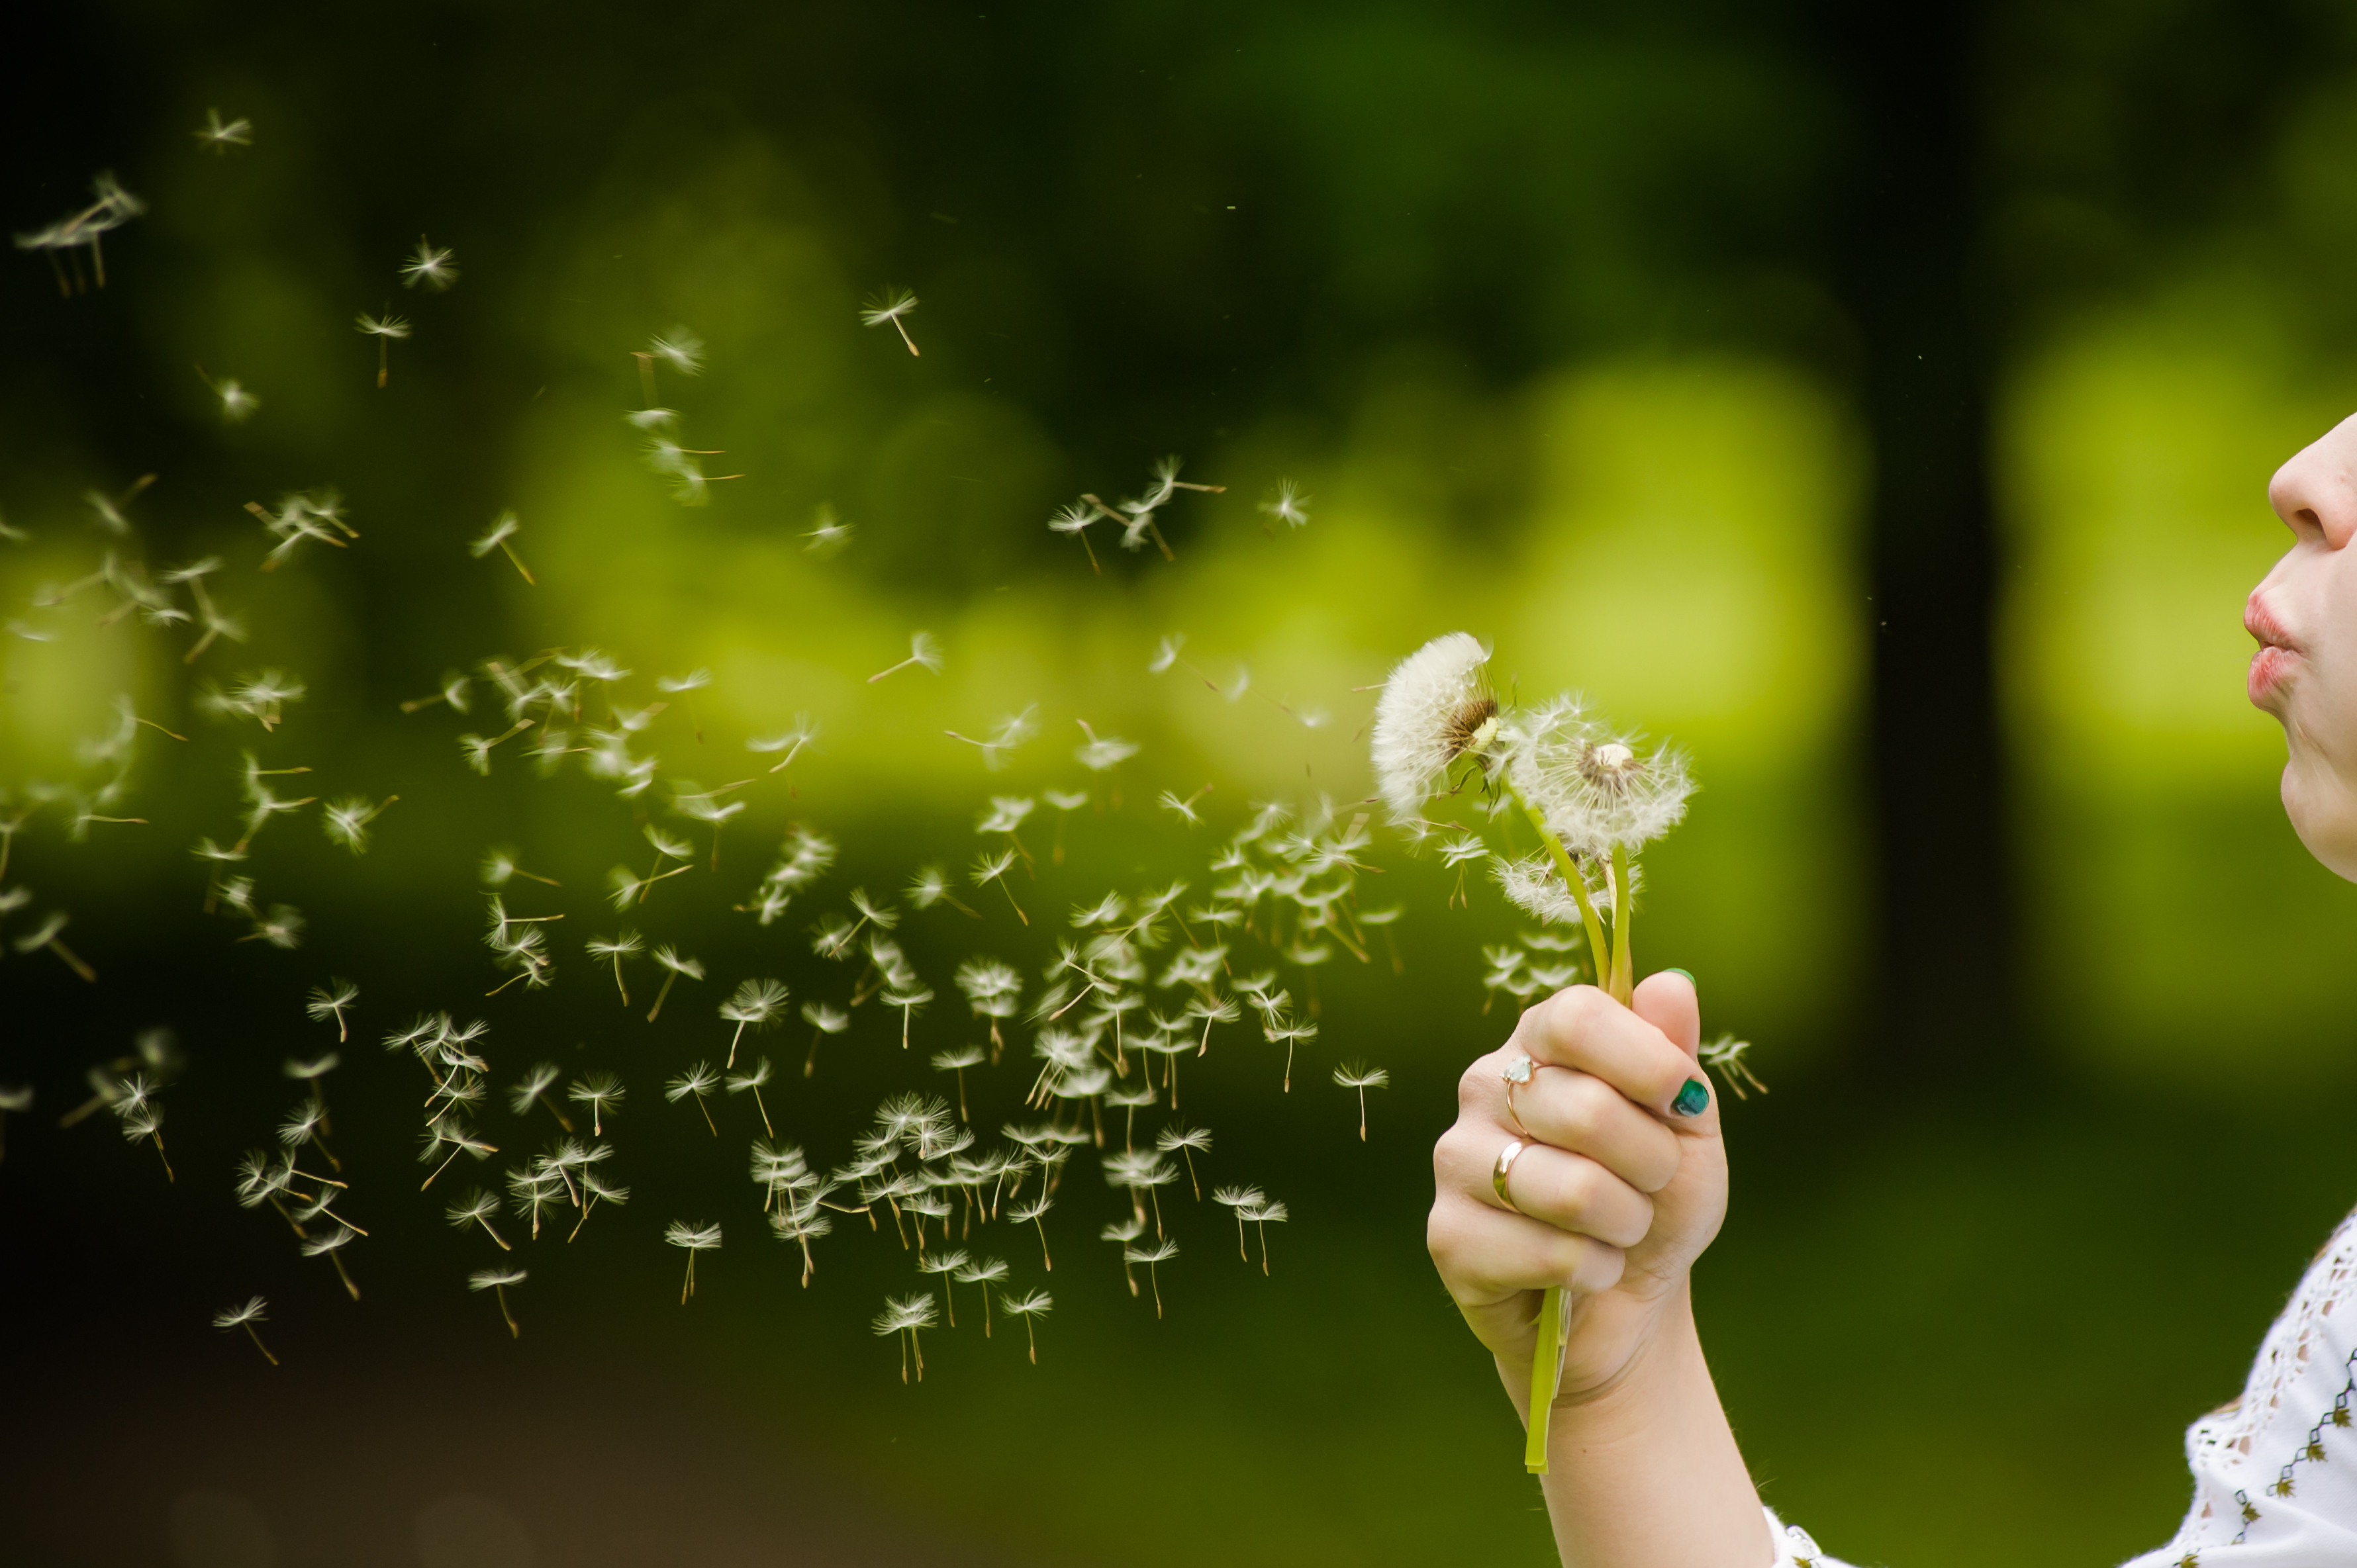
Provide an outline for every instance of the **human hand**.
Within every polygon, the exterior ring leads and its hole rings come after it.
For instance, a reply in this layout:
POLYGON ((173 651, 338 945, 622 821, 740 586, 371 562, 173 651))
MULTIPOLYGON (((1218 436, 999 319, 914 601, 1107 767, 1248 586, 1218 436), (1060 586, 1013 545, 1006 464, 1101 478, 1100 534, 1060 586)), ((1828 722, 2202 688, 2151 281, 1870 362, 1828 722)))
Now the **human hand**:
POLYGON ((1475 1060, 1460 1079, 1460 1115, 1435 1147, 1437 1197, 1427 1226, 1428 1249, 1475 1337, 1491 1349, 1518 1403, 1527 1399, 1542 1291, 1563 1284, 1569 1337, 1558 1397, 1582 1398, 1615 1384, 1649 1345, 1671 1305, 1682 1303, 1689 1266, 1716 1236, 1726 1209, 1727 1178, 1717 1099, 1696 1058, 1701 1023, 1692 981, 1668 971, 1647 978, 1625 1008, 1591 985, 1568 988, 1526 1010, 1506 1045, 1475 1060), (1535 1064, 1530 1081, 1516 1088, 1513 1104, 1527 1135, 1510 1116, 1501 1069, 1523 1053, 1535 1064), (1518 1138, 1529 1144, 1510 1168, 1511 1208, 1496 1194, 1491 1179, 1501 1150, 1518 1138))

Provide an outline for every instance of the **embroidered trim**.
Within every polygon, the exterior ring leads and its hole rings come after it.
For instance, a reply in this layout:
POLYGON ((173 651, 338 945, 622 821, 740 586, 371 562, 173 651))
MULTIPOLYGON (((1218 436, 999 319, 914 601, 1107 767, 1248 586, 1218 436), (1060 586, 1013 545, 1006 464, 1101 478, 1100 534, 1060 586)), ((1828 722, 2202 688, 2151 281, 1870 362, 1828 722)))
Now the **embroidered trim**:
MULTIPOLYGON (((2240 1399, 2196 1423, 2190 1435, 2194 1447, 2230 1466, 2248 1458, 2256 1432, 2278 1412, 2285 1390, 2305 1371, 2310 1350, 2337 1305, 2357 1294, 2357 1214, 2344 1219, 2303 1279, 2289 1307, 2270 1330, 2240 1399)), ((2250 1506, 2238 1492, 2247 1514, 2250 1506)))

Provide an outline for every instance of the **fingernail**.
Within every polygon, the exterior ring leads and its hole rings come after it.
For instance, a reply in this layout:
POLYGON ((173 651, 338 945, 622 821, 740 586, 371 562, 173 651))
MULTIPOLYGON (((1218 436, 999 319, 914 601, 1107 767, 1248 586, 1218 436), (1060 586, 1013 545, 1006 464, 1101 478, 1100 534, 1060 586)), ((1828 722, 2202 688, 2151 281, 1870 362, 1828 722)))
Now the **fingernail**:
POLYGON ((1706 1084, 1697 1078, 1686 1081, 1674 1099, 1671 1108, 1674 1113, 1682 1117, 1691 1117, 1700 1114, 1709 1104, 1709 1091, 1706 1084))
POLYGON ((1682 968, 1673 968, 1665 969, 1662 972, 1677 974, 1688 980, 1690 985, 1694 986, 1698 993, 1698 983, 1692 972, 1682 968))

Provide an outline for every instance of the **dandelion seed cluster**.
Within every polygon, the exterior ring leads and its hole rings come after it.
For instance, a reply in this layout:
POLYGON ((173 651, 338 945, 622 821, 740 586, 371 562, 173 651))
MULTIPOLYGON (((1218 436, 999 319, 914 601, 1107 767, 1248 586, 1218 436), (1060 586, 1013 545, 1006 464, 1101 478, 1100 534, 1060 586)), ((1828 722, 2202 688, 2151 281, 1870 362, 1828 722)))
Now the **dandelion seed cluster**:
MULTIPOLYGON (((1180 1235, 1207 1197, 1233 1216, 1243 1262, 1271 1273, 1270 1231, 1288 1207, 1258 1186, 1206 1181, 1231 1157, 1209 1128, 1180 1120, 1182 1067, 1216 1045, 1261 1052, 1254 1070, 1289 1093, 1298 1058, 1320 1049, 1316 983, 1322 965, 1364 962, 1401 912, 1361 904, 1371 814, 1322 798, 1228 811, 1199 875, 1157 886, 1108 887, 1094 903, 1060 911, 1036 890, 1040 858, 1065 862, 1073 813, 1119 811, 1136 743, 1078 718, 1064 777, 1034 794, 989 793, 974 815, 971 861, 920 865, 896 888, 839 887, 837 839, 809 822, 787 826, 773 861, 754 877, 722 846, 766 790, 771 805, 795 788, 791 771, 822 730, 808 715, 743 742, 751 776, 709 788, 673 772, 661 747, 706 740, 694 697, 715 684, 710 671, 646 676, 596 647, 468 657, 401 707, 456 774, 571 774, 608 788, 631 847, 604 878, 601 899, 532 868, 494 843, 479 859, 484 998, 611 982, 631 1028, 689 1006, 711 1032, 694 1061, 668 1047, 623 1047, 619 1064, 566 1068, 473 1014, 473 1000, 395 1025, 373 1011, 407 979, 393 961, 287 999, 321 1035, 315 1053, 285 1063, 292 1103, 249 1109, 233 1169, 181 1173, 166 1146, 166 1099, 190 1065, 169 1030, 89 1069, 90 1096, 59 1119, 68 1127, 103 1112, 166 1178, 220 1182, 261 1223, 282 1226, 322 1287, 361 1299, 374 1230, 397 1178, 386 1150, 338 1132, 329 1096, 355 1040, 415 1065, 414 1166, 421 1199, 490 1265, 452 1280, 490 1296, 511 1337, 531 1249, 581 1243, 684 1251, 681 1301, 730 1284, 730 1251, 748 1230, 790 1248, 805 1288, 846 1231, 888 1236, 906 1253, 913 1288, 889 1297, 872 1326, 900 1342, 903 1377, 921 1378, 923 1334, 1019 1318, 1032 1362, 1060 1243, 1160 1315, 1162 1267, 1183 1268, 1180 1235), (750 1177, 739 1207, 717 1219, 643 1214, 625 1182, 646 1117, 705 1127, 717 1159, 750 1177), (825 1071, 829 1041, 927 1085, 886 1098, 864 1129, 800 1129, 793 1079, 825 1071), (807 949, 790 979, 730 972, 685 950, 691 918, 742 916, 753 940, 807 949), (930 970, 902 945, 908 921, 941 922, 920 948, 961 950, 930 970), (800 1026, 778 1071, 764 1039, 800 1026), (1021 1102, 1012 1121, 977 1114, 992 1100, 1021 1102)), ((238 669, 255 574, 304 574, 324 553, 365 551, 366 510, 327 485, 243 502, 259 532, 252 551, 152 567, 138 499, 156 477, 83 499, 101 542, 90 568, 33 597, 38 614, 134 623, 168 639, 194 707, 242 741, 237 804, 192 845, 191 900, 229 927, 231 945, 301 952, 310 918, 264 887, 255 846, 310 815, 328 843, 358 858, 405 827, 398 794, 322 781, 338 770, 308 730, 304 675, 274 663, 238 669)), ((140 746, 188 743, 127 700, 82 749, 81 776, 0 793, 0 935, 12 957, 47 953, 86 983, 102 968, 68 942, 66 910, 8 880, 16 834, 36 817, 77 843, 133 815, 140 746)), ((712 486, 665 379, 697 377, 709 351, 685 327, 618 349, 637 370, 639 405, 622 413, 643 456, 683 506, 706 501, 712 486)), ((429 352, 432 298, 461 280, 457 250, 423 236, 388 272, 388 302, 354 311, 350 329, 374 341, 377 387, 390 383, 392 344, 429 352), (423 308, 425 328, 390 307, 390 284, 423 308)), ((1165 525, 1181 495, 1219 496, 1163 457, 1138 495, 1111 502, 1086 492, 1049 523, 1103 570, 1089 532, 1105 522, 1124 549, 1177 559, 1165 525)), ((70 296, 108 284, 102 240, 147 209, 101 174, 90 201, 17 239, 70 296)), ((1042 734, 1038 704, 947 736, 996 775, 1042 734)), ((1248 669, 1213 678, 1167 639, 1146 672, 1185 671, 1232 703, 1252 694, 1314 730, 1328 722, 1255 685, 1248 669)), ((1131 791, 1143 815, 1190 835, 1221 818, 1214 785, 1131 791)), ((525 521, 503 510, 466 545, 468 556, 501 556, 529 587, 525 521)), ((908 653, 867 682, 942 672, 952 653, 929 630, 910 632, 908 653)), ((210 109, 193 136, 199 152, 242 153, 254 127, 210 109)), ((226 423, 264 413, 260 394, 195 367, 226 423)), ((212 1314, 223 1333, 243 1333, 271 1366, 260 1294, 212 1314)), ((891 328, 912 356, 912 293, 887 291, 857 317, 891 328)), ((1308 498, 1289 479, 1259 506, 1272 532, 1308 522, 1308 498)), ((1381 1068, 1331 1069, 1367 1136, 1366 1091, 1389 1083, 1381 1068)), ((805 536, 814 555, 847 546, 853 525, 823 506, 805 536)), ((33 1107, 33 1090, 0 1084, 0 1131, 33 1107)), ((30 621, 8 628, 28 642, 55 635, 30 621)))

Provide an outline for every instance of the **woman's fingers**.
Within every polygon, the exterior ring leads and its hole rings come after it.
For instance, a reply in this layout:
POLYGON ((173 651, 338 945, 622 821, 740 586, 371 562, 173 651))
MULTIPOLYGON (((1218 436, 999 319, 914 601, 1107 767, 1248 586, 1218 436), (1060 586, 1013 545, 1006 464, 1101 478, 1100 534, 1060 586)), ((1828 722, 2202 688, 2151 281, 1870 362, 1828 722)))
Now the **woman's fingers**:
POLYGON ((1582 1293, 1601 1292, 1618 1283, 1625 1263, 1622 1251, 1600 1240, 1469 1200, 1447 1199, 1436 1205, 1428 1222, 1427 1246, 1453 1297, 1463 1306, 1485 1305, 1528 1292, 1559 1285, 1582 1293))
POLYGON ((1442 1192, 1468 1196, 1485 1207, 1511 1212, 1560 1230, 1585 1234, 1615 1247, 1631 1247, 1643 1239, 1652 1223, 1652 1205, 1647 1196, 1591 1158, 1541 1144, 1524 1142, 1509 1165, 1503 1180, 1504 1198, 1500 1197, 1497 1164, 1505 1148, 1520 1140, 1461 1124, 1442 1139, 1436 1159, 1442 1192))
POLYGON ((1601 1079, 1575 1069, 1547 1068, 1535 1069, 1527 1082, 1512 1085, 1509 1122, 1518 1121, 1521 1129, 1538 1143, 1587 1156, 1641 1193, 1657 1192, 1674 1178, 1680 1162, 1679 1135, 1601 1079))
MULTIPOLYGON (((1659 1027, 1593 986, 1580 985, 1559 992, 1525 1011, 1510 1043, 1538 1063, 1574 1069, 1599 1078, 1637 1104, 1673 1122, 1693 1122, 1715 1117, 1713 1096, 1694 1058, 1659 1027)), ((1649 977, 1648 1003, 1672 1001, 1665 993, 1681 977, 1649 977)))

